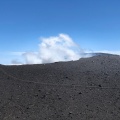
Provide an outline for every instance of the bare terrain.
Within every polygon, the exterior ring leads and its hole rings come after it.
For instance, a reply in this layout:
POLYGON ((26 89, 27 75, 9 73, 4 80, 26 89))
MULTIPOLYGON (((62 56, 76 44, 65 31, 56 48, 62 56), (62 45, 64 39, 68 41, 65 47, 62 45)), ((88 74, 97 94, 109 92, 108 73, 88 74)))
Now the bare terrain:
POLYGON ((114 55, 104 54, 88 58, 82 58, 78 61, 60 62, 53 63, 49 64, 25 65, 15 66, 8 66, 0 65, 0 120, 120 120, 120 56, 114 55))

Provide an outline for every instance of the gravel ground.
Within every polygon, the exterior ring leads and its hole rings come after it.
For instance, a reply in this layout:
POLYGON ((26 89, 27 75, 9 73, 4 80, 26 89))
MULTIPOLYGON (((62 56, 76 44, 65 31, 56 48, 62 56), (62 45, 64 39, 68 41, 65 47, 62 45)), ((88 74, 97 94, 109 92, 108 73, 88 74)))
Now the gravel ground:
POLYGON ((83 58, 77 61, 62 62, 58 62, 50 64, 29 65, 13 66, 8 66, 0 65, 0 120, 120 120, 120 56, 114 55, 103 54, 89 58, 83 58))

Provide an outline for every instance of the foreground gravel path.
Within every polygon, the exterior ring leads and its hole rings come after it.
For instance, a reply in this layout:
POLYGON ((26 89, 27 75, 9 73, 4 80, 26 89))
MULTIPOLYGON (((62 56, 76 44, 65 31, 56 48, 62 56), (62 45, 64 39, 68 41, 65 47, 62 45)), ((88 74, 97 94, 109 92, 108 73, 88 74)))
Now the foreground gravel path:
POLYGON ((11 66, 6 66, 0 65, 0 120, 120 120, 120 56, 111 55, 102 55, 96 56, 89 58, 83 58, 77 61, 63 62, 41 65, 33 65, 11 66))

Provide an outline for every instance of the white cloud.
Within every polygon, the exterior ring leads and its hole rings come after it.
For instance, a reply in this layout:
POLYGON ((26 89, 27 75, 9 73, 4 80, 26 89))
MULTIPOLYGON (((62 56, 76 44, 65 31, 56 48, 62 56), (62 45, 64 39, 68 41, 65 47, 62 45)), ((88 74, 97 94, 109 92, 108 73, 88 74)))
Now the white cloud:
POLYGON ((46 38, 39 38, 41 39, 41 43, 39 44, 39 48, 38 52, 27 52, 22 54, 23 57, 25 58, 26 64, 35 64, 50 63, 60 61, 61 61, 78 60, 81 56, 83 52, 83 50, 78 47, 78 45, 73 42, 72 37, 71 39, 68 35, 64 34, 59 34, 58 36, 54 36, 46 38))
POLYGON ((41 59, 39 57, 38 53, 31 52, 27 52, 21 55, 24 57, 26 64, 37 64, 42 63, 41 59))

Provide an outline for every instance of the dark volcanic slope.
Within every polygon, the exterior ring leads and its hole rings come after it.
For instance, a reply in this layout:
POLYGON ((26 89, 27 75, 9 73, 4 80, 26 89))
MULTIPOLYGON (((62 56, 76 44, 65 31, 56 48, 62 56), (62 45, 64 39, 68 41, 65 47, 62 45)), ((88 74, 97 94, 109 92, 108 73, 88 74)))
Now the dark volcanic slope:
POLYGON ((77 61, 63 62, 41 65, 34 65, 12 66, 6 66, 0 65, 0 120, 120 120, 120 57, 115 55, 110 55, 104 54, 106 55, 100 55, 89 58, 84 58, 77 61))

